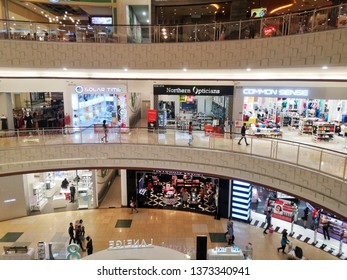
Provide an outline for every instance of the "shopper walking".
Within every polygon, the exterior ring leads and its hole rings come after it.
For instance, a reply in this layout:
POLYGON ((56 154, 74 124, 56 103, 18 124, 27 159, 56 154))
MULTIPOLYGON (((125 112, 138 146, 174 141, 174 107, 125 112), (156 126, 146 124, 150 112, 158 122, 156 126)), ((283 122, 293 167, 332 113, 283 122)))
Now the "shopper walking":
POLYGON ((289 243, 287 231, 285 230, 283 230, 282 234, 281 243, 281 247, 277 248, 278 253, 280 249, 281 250, 282 248, 282 253, 285 253, 285 249, 287 244, 289 243))
POLYGON ((241 144, 242 139, 244 139, 247 146, 250 144, 247 143, 246 134, 246 129, 247 131, 246 123, 244 123, 241 129, 241 137, 238 143, 240 146, 241 144))
POLYGON ((74 235, 74 227, 72 222, 71 221, 68 229, 68 233, 70 237, 69 244, 71 244, 71 242, 76 243, 76 241, 74 235))
POLYGON ((103 127, 104 135, 101 139, 101 141, 107 143, 108 141, 107 136, 108 138, 108 130, 106 122, 106 120, 103 120, 103 125, 102 125, 103 127))
POLYGON ((330 240, 329 230, 330 226, 330 221, 326 221, 328 222, 324 223, 322 228, 323 230, 324 239, 326 239, 330 240))
POLYGON ((83 239, 81 225, 78 225, 76 232, 76 237, 75 235, 76 242, 79 246, 82 251, 84 252, 87 251, 83 248, 82 237, 83 239))
POLYGON ((93 252, 93 247, 92 238, 89 236, 86 237, 87 242, 86 247, 88 256, 89 254, 90 256, 93 252))
POLYGON ((80 224, 81 228, 82 242, 84 240, 85 232, 85 227, 83 223, 83 221, 81 218, 79 221, 79 226, 80 224))
POLYGON ((131 213, 132 215, 135 210, 137 214, 138 212, 138 211, 136 207, 136 204, 133 198, 130 199, 130 200, 131 213))
POLYGON ((188 145, 191 146, 192 144, 193 138, 192 131, 193 133, 193 128, 192 121, 190 121, 189 124, 188 128, 189 138, 188 145))
POLYGON ((309 209, 307 206, 304 210, 304 213, 302 218, 303 222, 303 225, 305 229, 307 228, 307 224, 308 216, 309 209))
POLYGON ((266 226, 263 232, 265 234, 267 234, 267 230, 271 227, 271 217, 272 219, 271 215, 271 211, 268 211, 268 212, 266 216, 266 226))

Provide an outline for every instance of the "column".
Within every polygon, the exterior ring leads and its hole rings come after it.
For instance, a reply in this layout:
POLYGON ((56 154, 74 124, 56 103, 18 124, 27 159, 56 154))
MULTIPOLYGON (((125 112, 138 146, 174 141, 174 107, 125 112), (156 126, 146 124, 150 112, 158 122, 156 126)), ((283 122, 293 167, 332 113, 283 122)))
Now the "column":
MULTIPOLYGON (((4 116, 7 118, 8 129, 14 129, 13 111, 12 102, 11 93, 8 93, 0 92, 0 119, 3 115, 4 116)), ((0 124, 0 129, 2 129, 1 122, 0 124)))
POLYGON ((122 169, 120 170, 121 178, 121 206, 127 206, 127 173, 126 169, 122 169))

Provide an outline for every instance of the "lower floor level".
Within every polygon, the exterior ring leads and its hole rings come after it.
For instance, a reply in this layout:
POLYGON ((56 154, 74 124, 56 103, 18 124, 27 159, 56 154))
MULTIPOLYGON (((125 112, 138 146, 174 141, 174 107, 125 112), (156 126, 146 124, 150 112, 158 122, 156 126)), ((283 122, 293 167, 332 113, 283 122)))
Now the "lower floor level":
MULTIPOLYGON (((0 222, 0 246, 26 246, 35 250, 34 257, 38 259, 37 250, 39 242, 51 243, 53 248, 51 257, 55 259, 66 259, 66 251, 70 238, 68 232, 69 223, 82 219, 85 229, 85 236, 90 236, 93 241, 93 253, 108 249, 110 240, 152 240, 154 245, 167 247, 189 255, 192 259, 196 259, 197 236, 202 235, 207 236, 207 249, 228 246, 225 234, 227 226, 227 219, 216 219, 212 216, 183 211, 157 209, 139 208, 137 213, 132 213, 129 208, 92 209, 77 211, 68 211, 24 217, 0 222)), ((234 221, 235 245, 246 252, 251 247, 251 257, 255 260, 286 260, 289 256, 276 250, 281 246, 281 232, 286 226, 274 220, 275 232, 263 235, 264 217, 255 215, 251 224, 234 221)), ((306 259, 313 260, 335 260, 339 258, 327 252, 320 244, 313 245, 308 241, 301 241, 299 231, 304 229, 294 227, 295 233, 289 237, 292 246, 300 246, 306 259)), ((87 252, 81 252, 82 258, 87 256, 87 252)), ((87 244, 83 241, 84 249, 87 244)), ((319 233, 318 240, 322 239, 319 233)), ((289 252, 287 247, 285 252, 289 252)))

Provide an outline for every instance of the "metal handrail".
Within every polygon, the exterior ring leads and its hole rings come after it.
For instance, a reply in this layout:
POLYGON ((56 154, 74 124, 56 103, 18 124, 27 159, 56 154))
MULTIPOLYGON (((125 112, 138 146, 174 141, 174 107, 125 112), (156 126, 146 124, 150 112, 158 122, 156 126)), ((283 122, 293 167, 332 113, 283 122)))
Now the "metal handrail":
POLYGON ((168 43, 191 42, 202 42, 222 40, 234 40, 283 36, 330 30, 343 27, 347 27, 347 4, 341 4, 339 5, 317 9, 309 11, 287 14, 279 16, 271 16, 258 19, 250 19, 237 21, 202 24, 160 25, 85 25, 77 24, 71 25, 55 23, 8 20, 0 19, 0 39, 28 40, 43 41, 66 42, 95 43, 168 43), (44 36, 46 32, 49 36, 44 36), (142 30, 148 30, 143 33, 142 30), (223 36, 219 35, 223 32, 223 36))
MULTIPOLYGON (((248 135, 250 146, 239 146, 237 143, 240 137, 240 133, 221 134, 215 133, 206 133, 203 131, 193 131, 193 148, 233 152, 246 154, 280 161, 296 165, 326 174, 345 181, 347 180, 346 168, 347 164, 347 153, 317 146, 310 144, 283 139, 266 138, 257 138, 256 136, 248 135), (313 156, 317 161, 307 160, 313 156)), ((6 141, 6 145, 0 146, 0 151, 21 147, 33 147, 39 145, 57 145, 88 144, 101 143, 101 139, 103 135, 103 131, 91 127, 73 127, 55 128, 31 130, 15 130, 1 131, 0 136, 0 144, 4 138, 16 139, 16 141, 6 141)), ((108 144, 133 144, 156 145, 188 147, 188 131, 169 128, 163 129, 154 129, 141 127, 131 128, 121 128, 115 127, 109 129, 108 140, 108 144)), ((0 158, 0 165, 6 162, 1 163, 0 158)))

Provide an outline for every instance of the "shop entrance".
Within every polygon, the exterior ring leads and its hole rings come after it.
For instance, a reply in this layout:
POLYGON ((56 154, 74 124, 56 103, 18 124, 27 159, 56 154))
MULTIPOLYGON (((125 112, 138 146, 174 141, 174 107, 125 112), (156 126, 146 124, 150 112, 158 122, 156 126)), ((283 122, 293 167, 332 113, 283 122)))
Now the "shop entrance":
POLYGON ((145 171, 136 171, 136 183, 138 203, 139 207, 152 208, 159 208, 181 210, 205 213, 206 214, 215 215, 217 207, 216 196, 219 186, 219 180, 211 177, 206 177, 201 174, 179 172, 161 171, 155 171, 151 172, 145 171))

